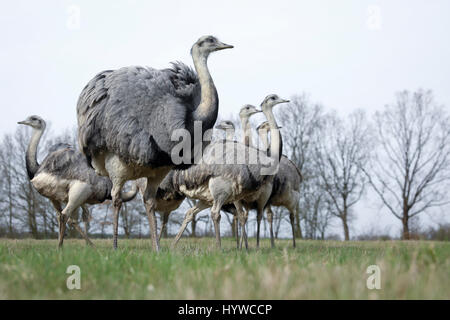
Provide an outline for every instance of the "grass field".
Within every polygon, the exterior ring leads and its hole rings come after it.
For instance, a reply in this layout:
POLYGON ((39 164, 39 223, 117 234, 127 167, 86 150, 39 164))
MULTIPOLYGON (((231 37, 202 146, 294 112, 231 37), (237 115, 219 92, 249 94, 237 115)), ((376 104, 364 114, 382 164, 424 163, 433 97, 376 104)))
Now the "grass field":
POLYGON ((289 240, 277 240, 277 249, 270 249, 268 240, 264 240, 260 250, 255 249, 254 239, 251 239, 249 252, 235 250, 233 240, 224 238, 222 251, 215 250, 213 238, 199 239, 182 239, 177 249, 169 251, 169 241, 162 241, 162 253, 156 254, 150 250, 150 240, 119 240, 119 251, 112 250, 112 241, 95 240, 96 249, 87 248, 82 240, 66 240, 62 251, 56 250, 56 240, 10 240, 0 239, 0 299, 6 299, 450 299, 450 242, 346 242, 326 241, 299 241, 296 249, 291 248, 289 240), (66 270, 69 265, 79 265, 81 272, 81 290, 69 290, 66 286, 66 270), (365 284, 370 275, 365 272, 369 265, 379 265, 381 272, 381 289, 369 290, 365 284))

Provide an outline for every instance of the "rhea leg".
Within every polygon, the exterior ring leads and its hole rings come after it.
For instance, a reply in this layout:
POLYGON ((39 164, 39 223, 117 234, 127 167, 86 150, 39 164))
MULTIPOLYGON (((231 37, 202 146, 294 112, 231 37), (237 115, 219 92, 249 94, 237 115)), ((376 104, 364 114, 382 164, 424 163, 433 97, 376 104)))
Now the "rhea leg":
POLYGON ((263 211, 257 210, 257 233, 256 238, 257 244, 256 242, 256 247, 259 248, 260 244, 260 226, 262 218, 263 211))
POLYGON ((221 221, 220 209, 223 204, 217 203, 215 203, 211 209, 211 217, 213 221, 214 225, 215 234, 216 240, 216 246, 217 248, 221 248, 220 228, 220 219, 221 221))
POLYGON ((90 241, 78 225, 71 222, 71 216, 79 207, 85 203, 92 194, 92 190, 89 184, 82 182, 78 182, 73 185, 70 188, 68 196, 68 203, 59 216, 59 228, 60 226, 59 243, 58 245, 60 249, 63 244, 66 222, 71 223, 82 235, 84 235, 87 242, 92 244, 90 241))
POLYGON ((122 204, 121 193, 122 188, 125 182, 121 179, 114 179, 114 178, 110 180, 112 180, 113 186, 111 192, 113 206, 114 210, 113 227, 113 248, 117 250, 118 244, 118 231, 119 215, 122 204))
POLYGON ((85 231, 86 237, 88 234, 89 224, 90 218, 90 214, 89 209, 85 206, 87 205, 83 205, 81 206, 82 210, 82 218, 84 225, 85 229, 84 233, 85 231))
POLYGON ((269 225, 270 234, 271 246, 273 249, 275 246, 273 229, 273 212, 270 205, 268 205, 266 209, 267 218, 269 225))
POLYGON ((62 238, 61 237, 61 217, 62 207, 60 202, 55 200, 51 200, 52 203, 57 213, 58 225, 58 239, 62 238))
POLYGON ((236 242, 237 249, 239 249, 239 236, 238 229, 239 225, 238 220, 238 214, 239 214, 237 210, 233 210, 233 226, 235 234, 236 242))
POLYGON ((161 229, 160 231, 158 240, 160 241, 160 240, 165 229, 168 221, 169 216, 171 212, 169 211, 170 212, 166 212, 162 213, 162 220, 161 229))
MULTIPOLYGON (((296 245, 295 227, 295 221, 294 210, 289 209, 291 210, 289 210, 290 215, 289 215, 292 232, 292 236, 293 246, 295 249, 296 245)), ((298 209, 299 211, 298 203, 295 208, 295 211, 296 213, 298 209)))
POLYGON ((224 203, 228 201, 233 192, 232 189, 232 182, 223 178, 220 177, 216 178, 210 179, 208 184, 210 192, 213 198, 213 205, 211 209, 211 216, 213 220, 216 238, 216 245, 219 249, 221 247, 220 230, 220 221, 221 217, 220 215, 220 211, 224 203))
POLYGON ((198 201, 196 205, 192 207, 186 212, 185 217, 179 230, 177 234, 172 243, 172 247, 175 247, 181 237, 187 226, 195 217, 198 213, 209 207, 207 204, 201 201, 198 201))
MULTIPOLYGON (((88 245, 93 246, 95 245, 90 241, 90 240, 88 237, 79 226, 78 224, 72 221, 72 218, 69 218, 68 221, 69 224, 75 228, 86 241, 88 245)), ((61 227, 60 221, 60 219, 62 208, 61 204, 60 202, 55 200, 51 200, 52 204, 57 212, 57 215, 59 227, 59 232, 61 227)), ((58 240, 59 238, 60 237, 58 233, 58 240)))
POLYGON ((246 209, 242 211, 243 216, 242 220, 241 229, 241 237, 240 248, 242 249, 243 240, 245 243, 246 248, 248 248, 248 237, 246 231, 246 226, 248 219, 248 214, 249 210, 246 210, 246 209))
MULTIPOLYGON (((267 204, 271 194, 273 185, 272 182, 268 182, 270 183, 265 184, 257 201, 257 248, 259 248, 260 242, 260 226, 264 210, 267 204)), ((273 237, 271 237, 271 241, 273 242, 273 237)))
POLYGON ((238 248, 242 249, 242 245, 244 240, 245 242, 245 248, 248 249, 248 242, 247 235, 245 230, 245 226, 247 221, 248 213, 243 207, 240 201, 235 201, 234 204, 236 211, 237 219, 238 219, 242 230, 241 233, 241 240, 239 245, 239 240, 238 243, 238 248))
POLYGON ((168 168, 167 171, 163 171, 159 172, 155 175, 150 178, 147 178, 147 184, 146 189, 144 193, 144 203, 146 208, 149 224, 152 242, 152 248, 158 253, 160 248, 159 243, 159 239, 157 235, 157 225, 155 212, 156 208, 156 195, 158 187, 161 182, 167 174, 169 170, 168 168))

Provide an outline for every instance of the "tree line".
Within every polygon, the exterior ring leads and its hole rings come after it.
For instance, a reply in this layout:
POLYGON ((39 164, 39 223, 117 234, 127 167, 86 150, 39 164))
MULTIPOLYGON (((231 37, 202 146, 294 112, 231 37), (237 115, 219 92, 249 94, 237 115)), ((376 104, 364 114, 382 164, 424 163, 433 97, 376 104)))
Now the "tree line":
MULTIPOLYGON (((344 117, 314 102, 305 94, 293 96, 290 103, 279 109, 276 115, 282 129, 283 151, 298 167, 302 174, 300 210, 295 217, 295 232, 297 238, 324 239, 334 236, 330 233, 331 226, 341 225, 343 239, 348 240, 356 237, 349 230, 355 215, 365 215, 364 211, 356 212, 355 206, 365 194, 372 194, 385 211, 398 219, 402 227, 401 239, 411 239, 414 220, 419 215, 432 210, 438 211, 441 216, 438 220, 444 222, 444 210, 450 199, 447 192, 450 180, 450 119, 447 110, 436 102, 431 91, 420 89, 414 92, 404 91, 397 93, 392 103, 386 105, 370 117, 362 110, 357 110, 344 117)), ((58 221, 51 203, 35 191, 28 178, 25 166, 25 154, 31 133, 26 127, 19 126, 14 133, 6 133, 1 140, 0 157, 0 236, 44 238, 56 237, 58 230, 58 221)), ((121 234, 126 237, 148 237, 148 225, 142 200, 138 197, 123 206, 120 219, 121 234)), ((88 224, 90 236, 109 237, 112 220, 111 202, 90 207, 91 219, 88 224)), ((40 145, 39 160, 44 158, 52 144, 66 142, 76 146, 76 130, 72 129, 57 135, 48 129, 40 145)), ((202 214, 194 220, 188 232, 192 236, 210 235, 214 232, 208 215, 202 214)), ((175 233, 180 225, 186 210, 195 203, 188 198, 179 209, 171 215, 164 236, 175 233)), ((280 237, 289 225, 289 214, 284 208, 273 208, 275 237, 280 237)), ((232 237, 235 233, 233 217, 223 212, 225 232, 232 237)), ((255 219, 251 213, 247 228, 252 229, 255 219)), ((68 229, 69 236, 77 236, 73 229, 68 229)), ((234 123, 239 127, 237 118, 233 118, 234 123)))

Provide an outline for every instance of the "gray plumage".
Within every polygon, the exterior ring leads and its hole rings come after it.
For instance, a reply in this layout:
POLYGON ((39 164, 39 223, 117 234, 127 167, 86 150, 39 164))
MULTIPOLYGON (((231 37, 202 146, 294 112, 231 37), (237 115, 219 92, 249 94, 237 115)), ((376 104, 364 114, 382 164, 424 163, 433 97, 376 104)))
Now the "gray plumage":
POLYGON ((261 166, 270 164, 272 160, 266 153, 255 148, 246 146, 238 142, 225 140, 227 141, 217 141, 208 146, 204 151, 203 157, 200 163, 185 170, 178 170, 174 172, 173 179, 173 184, 177 190, 184 186, 188 191, 206 183, 212 178, 222 177, 234 182, 240 190, 254 190, 259 188, 269 180, 273 178, 273 176, 261 174, 261 166), (246 155, 245 160, 239 165, 237 155, 246 155), (222 153, 218 150, 235 150, 232 152, 224 152, 222 153), (253 165, 249 159, 257 159, 253 165))
MULTIPOLYGON (((92 189, 92 193, 86 203, 91 204, 96 204, 101 203, 107 200, 111 200, 111 195, 112 181, 107 177, 98 176, 93 169, 88 164, 85 157, 79 152, 73 148, 70 144, 64 143, 58 143, 50 147, 47 155, 42 161, 35 175, 36 178, 43 173, 48 174, 57 178, 71 181, 74 180, 84 182, 90 185, 92 189)), ((64 202, 68 202, 68 192, 65 193, 63 198, 57 198, 53 185, 48 185, 38 191, 44 196, 51 199, 64 202)), ((135 187, 129 192, 122 194, 122 200, 126 202, 133 199, 137 192, 135 187)))
MULTIPOLYGON (((278 161, 281 154, 275 158, 275 154, 281 147, 281 137, 278 131, 273 130, 271 150, 273 153, 271 157, 267 156, 266 152, 244 144, 229 140, 213 142, 205 149, 200 163, 185 170, 174 171, 173 184, 175 188, 189 197, 200 200, 200 204, 196 204, 197 208, 191 208, 187 213, 180 229, 174 240, 174 245, 179 240, 189 221, 191 221, 194 215, 207 207, 211 207, 211 215, 214 225, 217 246, 221 247, 220 234, 220 211, 223 205, 233 203, 237 211, 241 222, 245 223, 246 218, 242 208, 241 200, 254 201, 264 198, 264 202, 260 207, 262 211, 270 193, 271 187, 269 188, 274 176, 262 168, 266 167, 270 168, 274 161, 278 161)), ((280 98, 276 95, 269 95, 264 100, 261 106, 264 113, 273 128, 278 128, 272 110, 275 105, 289 101, 280 98)), ((254 106, 251 113, 256 113, 254 106)), ((243 239, 246 233, 243 229, 243 239)))
MULTIPOLYGON (((114 209, 113 246, 117 249, 118 227, 118 219, 121 202, 118 194, 126 181, 145 177, 147 180, 144 200, 150 225, 153 249, 159 251, 159 243, 156 235, 155 206, 157 188, 169 171, 176 166, 188 166, 193 162, 179 164, 172 161, 171 150, 180 143, 171 139, 173 133, 178 129, 185 130, 194 138, 194 122, 199 121, 202 125, 202 134, 213 126, 217 118, 218 110, 218 95, 207 66, 208 55, 212 52, 233 47, 221 42, 213 36, 203 36, 190 48, 196 72, 180 62, 173 63, 171 68, 161 70, 137 66, 105 71, 98 74, 85 86, 80 95, 77 106, 78 131, 80 148, 89 162, 99 174, 109 176, 113 182, 112 194, 114 209)), ((191 143, 191 151, 196 147, 191 143)), ((193 158, 196 152, 191 152, 193 158)))
POLYGON ((280 161, 279 169, 273 180, 273 185, 271 195, 269 199, 269 205, 273 199, 293 190, 299 192, 300 192, 300 185, 302 181, 302 176, 300 171, 296 165, 289 159, 283 155, 280 161))
MULTIPOLYGON (((281 157, 279 169, 273 180, 272 191, 266 206, 266 213, 268 218, 271 236, 271 241, 274 245, 274 240, 272 226, 272 222, 273 214, 271 206, 285 207, 289 212, 290 223, 291 223, 293 246, 296 247, 295 238, 295 214, 298 214, 300 193, 300 185, 303 179, 301 172, 295 164, 284 155, 281 157)), ((257 129, 262 143, 268 148, 268 131, 270 131, 270 127, 268 123, 264 121, 257 129)))
MULTIPOLYGON (((59 144, 51 147, 48 154, 41 163, 36 175, 37 178, 43 172, 61 179, 82 181, 91 185, 93 190, 92 194, 88 201, 89 204, 101 203, 108 199, 111 200, 111 192, 112 184, 109 178, 98 176, 92 168, 87 163, 86 159, 81 153, 74 150, 72 146, 65 144, 59 144)), ((42 194, 45 196, 51 198, 52 194, 42 194)), ((65 202, 69 199, 56 199, 65 202)))
MULTIPOLYGON (((107 199, 111 199, 111 194, 112 182, 107 178, 96 175, 94 170, 88 164, 85 157, 74 149, 69 145, 64 143, 55 144, 49 148, 49 152, 40 165, 37 161, 37 151, 39 142, 46 127, 45 121, 41 118, 37 116, 30 116, 25 120, 18 123, 33 127, 33 133, 26 154, 26 165, 28 174, 32 184, 40 194, 50 199, 58 214, 60 227, 59 234, 59 246, 62 246, 66 221, 70 223, 76 228, 89 244, 92 244, 86 235, 71 218, 72 214, 81 206, 83 210, 83 218, 85 223, 89 217, 89 214, 85 204, 90 204, 101 203, 107 199), (62 202, 68 203, 62 210, 62 202)), ((134 198, 137 192, 137 188, 135 186, 131 191, 121 196, 123 201, 128 201, 134 198)))
MULTIPOLYGON (((163 211, 167 207, 172 206, 168 203, 175 202, 181 202, 185 199, 185 195, 176 189, 173 184, 173 177, 176 170, 171 170, 166 176, 160 184, 156 193, 156 198, 157 204, 156 211, 163 211)), ((141 194, 143 196, 147 186, 147 179, 137 179, 136 183, 141 194)), ((177 207, 172 210, 174 210, 179 207, 177 207)))
MULTIPOLYGON (((167 164, 171 164, 170 151, 177 142, 171 141, 171 133, 177 129, 184 129, 193 130, 191 114, 200 101, 200 92, 199 79, 192 69, 180 62, 172 63, 171 68, 161 70, 145 67, 126 67, 113 71, 109 70, 99 73, 89 82, 80 95, 77 106, 79 129, 79 143, 84 153, 90 158, 96 153, 106 150, 112 151, 126 161, 145 166, 156 167, 167 164)), ((213 113, 203 120, 204 129, 211 128, 216 119, 217 114, 213 113)))

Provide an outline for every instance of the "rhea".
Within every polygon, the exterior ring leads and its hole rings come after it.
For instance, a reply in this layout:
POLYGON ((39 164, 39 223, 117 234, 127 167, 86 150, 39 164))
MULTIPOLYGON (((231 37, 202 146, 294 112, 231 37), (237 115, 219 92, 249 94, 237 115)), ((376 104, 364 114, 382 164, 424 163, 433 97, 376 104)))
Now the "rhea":
MULTIPOLYGON (((74 226, 87 242, 88 244, 92 245, 87 236, 72 219, 72 216, 81 205, 83 212, 83 220, 88 219, 89 213, 85 205, 101 203, 108 199, 111 199, 111 193, 112 183, 108 178, 98 176, 95 172, 88 164, 84 156, 69 145, 62 143, 52 146, 40 165, 37 161, 37 152, 40 140, 46 128, 46 123, 41 117, 34 115, 18 123, 32 127, 33 131, 26 153, 26 167, 28 176, 32 184, 40 194, 49 199, 58 213, 59 229, 59 248, 63 245, 66 222, 74 226), (62 209, 62 203, 66 203, 64 209, 62 209)), ((129 192, 120 195, 121 201, 129 201, 133 199, 137 192, 137 188, 133 187, 129 192)))
MULTIPOLYGON (((188 197, 200 200, 196 207, 188 211, 174 242, 176 244, 187 225, 195 214, 206 208, 211 207, 211 215, 214 225, 217 247, 221 247, 220 230, 220 211, 223 205, 231 203, 235 205, 239 217, 243 217, 244 213, 241 201, 245 199, 250 202, 260 198, 263 192, 267 193, 265 186, 273 180, 273 176, 278 167, 279 156, 282 148, 281 139, 272 109, 277 104, 289 102, 275 95, 268 95, 262 103, 261 107, 272 128, 271 135, 270 158, 265 152, 238 142, 225 140, 210 144, 205 150, 201 162, 185 170, 175 171, 173 179, 175 187, 188 197), (245 158, 236 160, 240 156, 245 158)), ((269 189, 267 197, 271 194, 269 189)))
MULTIPOLYGON (((217 91, 207 65, 208 58, 211 52, 234 47, 220 41, 212 36, 203 36, 190 48, 196 72, 181 62, 173 63, 171 68, 161 70, 136 66, 100 72, 90 81, 82 91, 77 105, 79 144, 82 151, 98 174, 109 177, 113 182, 112 195, 114 210, 113 247, 117 249, 118 220, 121 204, 120 191, 126 181, 141 178, 147 179, 144 201, 149 222, 153 248, 159 252, 159 241, 156 234, 156 225, 155 214, 157 189, 161 182, 171 169, 183 165, 187 166, 193 163, 174 163, 170 152, 178 142, 171 138, 176 129, 185 130, 192 136, 194 135, 194 123, 199 122, 202 126, 202 134, 213 127, 217 119, 219 99, 217 91)), ((198 143, 194 143, 190 149, 197 150, 198 143)))
MULTIPOLYGON (((186 217, 175 240, 176 243, 189 222, 191 222, 198 213, 209 207, 207 204, 200 202, 188 210, 186 217)), ((242 128, 245 128, 244 131, 249 129, 249 118, 253 115, 263 111, 257 109, 255 106, 247 104, 241 107, 239 114, 241 120, 242 128)), ((225 131, 225 141, 235 141, 235 127, 232 121, 224 120, 215 126, 216 129, 225 131)), ((235 237, 236 235, 237 248, 239 248, 239 235, 237 223, 239 219, 239 215, 236 209, 236 205, 232 203, 229 203, 222 206, 221 210, 225 212, 233 215, 233 225, 236 232, 235 237)), ((245 230, 245 226, 240 225, 243 229, 242 235, 242 239, 245 239, 246 249, 248 246, 245 230)), ((247 146, 253 146, 248 140, 244 139, 243 143, 247 146)), ((247 137, 251 138, 249 133, 247 131, 247 137)), ((242 217, 247 216, 244 213, 242 217)))
POLYGON ((234 141, 235 133, 235 127, 232 121, 227 120, 223 120, 225 121, 222 121, 214 127, 217 129, 225 131, 225 140, 232 141, 234 141))
MULTIPOLYGON (((295 236, 295 217, 294 215, 299 213, 300 186, 303 179, 300 171, 298 168, 290 159, 283 155, 280 160, 279 169, 274 178, 272 190, 270 197, 265 207, 270 232, 271 246, 275 247, 273 229, 273 214, 271 206, 282 207, 286 208, 289 212, 289 215, 292 232, 293 247, 296 247, 295 236)), ((268 122, 263 122, 257 129, 260 140, 267 149, 269 148, 268 133, 270 130, 270 126, 268 122)))
MULTIPOLYGON (((242 203, 244 207, 244 215, 241 221, 241 227, 243 231, 242 233, 241 244, 243 239, 247 249, 248 245, 245 230, 245 226, 249 210, 253 209, 257 210, 257 246, 259 247, 260 222, 264 209, 265 204, 268 200, 269 193, 271 188, 271 182, 268 182, 265 186, 265 192, 261 192, 261 196, 255 201, 242 200, 242 203)), ((253 141, 251 132, 250 117, 262 111, 251 105, 245 105, 240 109, 239 116, 243 133, 242 139, 242 143, 253 148, 253 141)), ((233 214, 236 221, 237 215, 236 208, 231 205, 226 205, 222 207, 223 211, 233 214)), ((225 130, 227 135, 234 135, 233 129, 228 128, 225 126, 219 129, 225 130)), ((235 236, 238 238, 237 231, 235 236)), ((239 240, 237 244, 239 248, 239 240)))

